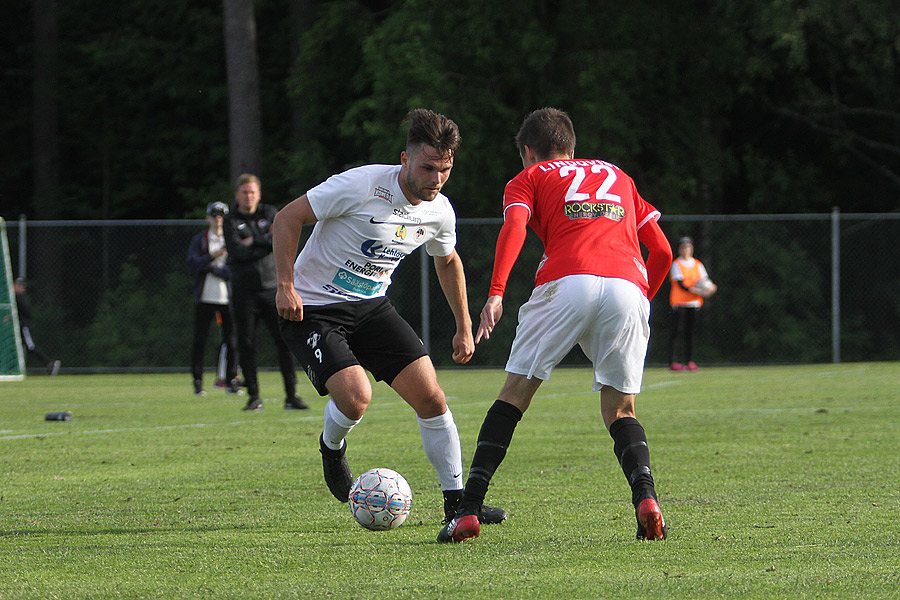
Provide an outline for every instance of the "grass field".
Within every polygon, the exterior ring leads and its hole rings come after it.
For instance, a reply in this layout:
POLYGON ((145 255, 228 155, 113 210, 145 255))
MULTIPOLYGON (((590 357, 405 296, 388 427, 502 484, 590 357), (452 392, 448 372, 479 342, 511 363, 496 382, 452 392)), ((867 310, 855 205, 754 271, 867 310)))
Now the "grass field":
MULTIPOLYGON (((422 450, 413 413, 384 384, 377 384, 370 412, 349 438, 349 461, 355 473, 380 465, 404 473, 414 490, 413 513, 399 530, 375 533, 361 529, 324 487, 317 444, 323 404, 304 380, 300 388, 313 410, 283 412, 278 374, 263 373, 265 412, 242 413, 243 398, 217 393, 195 399, 187 375, 67 375, 0 384, 0 598, 475 598, 479 599, 684 598, 899 598, 900 590, 900 363, 708 369, 690 374, 648 369, 637 412, 647 431, 660 500, 671 531, 665 542, 637 542, 628 488, 599 417, 599 400, 584 369, 559 369, 543 387, 516 432, 511 451, 495 477, 487 501, 511 512, 507 523, 482 528, 482 537, 457 546, 435 543, 442 516, 440 489, 422 450), (71 409, 72 422, 46 422, 45 412, 71 409)), ((458 369, 439 372, 461 434, 466 468, 484 415, 505 377, 502 371, 458 369)))

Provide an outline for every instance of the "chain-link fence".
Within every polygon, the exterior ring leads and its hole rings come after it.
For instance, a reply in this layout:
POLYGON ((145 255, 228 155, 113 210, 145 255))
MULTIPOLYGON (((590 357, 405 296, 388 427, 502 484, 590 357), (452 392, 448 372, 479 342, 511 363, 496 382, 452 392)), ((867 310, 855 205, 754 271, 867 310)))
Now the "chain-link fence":
MULTIPOLYGON (((900 360, 900 214, 836 214, 828 215, 684 216, 663 218, 662 227, 673 243, 684 234, 694 238, 696 254, 720 289, 701 311, 694 359, 701 364, 754 364, 900 360)), ((9 241, 14 274, 27 277, 34 315, 33 334, 45 353, 63 361, 63 372, 188 370, 193 314, 192 281, 184 266, 190 237, 204 228, 205 221, 24 221, 9 223, 9 241)), ((452 366, 450 345, 455 325, 429 260, 420 250, 399 266, 389 293, 391 300, 429 345, 436 365, 452 366)), ((505 300, 505 315, 489 341, 480 343, 471 365, 504 366, 515 328, 517 307, 528 298, 533 285, 533 273, 543 249, 531 233, 511 277, 505 300)), ((476 324, 489 285, 496 237, 501 224, 497 219, 460 219, 458 249, 466 267, 471 315, 476 324)), ((665 364, 671 326, 667 282, 652 303, 652 332, 648 364, 665 364)), ((260 335, 260 365, 277 365, 271 341, 260 335)), ((563 364, 587 364, 576 348, 563 364)), ((209 364, 213 364, 217 335, 210 339, 209 364)), ((32 369, 45 366, 28 362, 32 369)))

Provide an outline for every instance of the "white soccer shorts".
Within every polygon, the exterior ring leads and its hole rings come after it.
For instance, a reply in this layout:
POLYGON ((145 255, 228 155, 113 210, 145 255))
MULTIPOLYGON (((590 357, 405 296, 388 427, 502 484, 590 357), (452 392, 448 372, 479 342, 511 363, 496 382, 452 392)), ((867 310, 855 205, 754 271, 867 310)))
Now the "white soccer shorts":
POLYGON ((506 368, 506 372, 547 380, 554 368, 577 343, 592 362, 594 370, 593 391, 608 385, 623 393, 636 395, 640 391, 649 338, 650 303, 637 286, 627 280, 589 275, 571 275, 536 287, 530 298, 519 310, 519 321, 506 368))

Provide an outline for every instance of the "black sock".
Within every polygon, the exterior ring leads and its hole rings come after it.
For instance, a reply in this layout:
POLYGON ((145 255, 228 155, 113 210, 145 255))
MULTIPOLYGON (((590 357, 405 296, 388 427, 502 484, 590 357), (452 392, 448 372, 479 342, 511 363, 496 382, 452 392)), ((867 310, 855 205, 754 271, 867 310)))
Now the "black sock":
POLYGON ((609 432, 614 441, 614 451, 632 490, 632 502, 636 505, 647 497, 657 499, 650 467, 650 455, 644 430, 636 418, 625 417, 616 420, 610 425, 609 432))
POLYGON ((444 508, 445 515, 448 520, 453 517, 457 511, 458 506, 462 499, 463 495, 463 490, 443 490, 444 508))
POLYGON ((516 426, 522 417, 522 412, 511 404, 497 399, 488 411, 480 431, 476 449, 465 486, 464 496, 460 506, 460 511, 477 512, 481 509, 491 478, 505 456, 516 426))

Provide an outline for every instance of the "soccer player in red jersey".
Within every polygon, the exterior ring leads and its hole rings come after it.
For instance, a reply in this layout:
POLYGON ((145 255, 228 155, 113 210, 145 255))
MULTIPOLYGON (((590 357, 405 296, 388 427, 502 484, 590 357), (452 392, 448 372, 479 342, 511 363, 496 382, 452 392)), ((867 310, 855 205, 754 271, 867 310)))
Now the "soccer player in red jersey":
POLYGON ((632 179, 618 167, 600 159, 574 159, 575 132, 567 113, 551 107, 532 112, 524 121, 515 140, 525 168, 507 184, 504 194, 504 224, 499 234, 489 296, 482 311, 475 341, 488 338, 503 313, 502 299, 508 277, 524 243, 529 224, 545 246, 532 295, 519 311, 519 322, 506 367, 508 378, 485 418, 457 514, 439 533, 438 542, 459 542, 479 536, 478 510, 483 503, 491 478, 505 456, 515 428, 542 382, 548 379, 552 370, 577 343, 593 363, 593 391, 600 391, 602 418, 614 442, 614 451, 630 485, 638 526, 637 539, 664 539, 667 533, 650 470, 650 458, 645 432, 635 416, 634 400, 640 389, 649 335, 650 301, 665 279, 672 261, 672 250, 657 222, 660 213, 640 196, 632 179), (645 263, 639 244, 649 249, 645 263))

